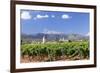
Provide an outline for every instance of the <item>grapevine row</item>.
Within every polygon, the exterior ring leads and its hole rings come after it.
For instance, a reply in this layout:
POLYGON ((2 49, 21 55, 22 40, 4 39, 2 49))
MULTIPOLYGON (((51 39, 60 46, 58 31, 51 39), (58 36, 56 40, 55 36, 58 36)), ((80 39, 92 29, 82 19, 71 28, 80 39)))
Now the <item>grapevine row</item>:
POLYGON ((48 56, 48 57, 50 60, 55 59, 58 55, 59 57, 62 56, 66 56, 70 58, 77 56, 81 57, 79 58, 84 58, 89 57, 89 43, 87 42, 65 42, 63 43, 47 43, 41 44, 43 43, 39 44, 25 44, 21 45, 21 54, 22 56, 26 55, 31 56, 40 56, 44 55, 48 56))

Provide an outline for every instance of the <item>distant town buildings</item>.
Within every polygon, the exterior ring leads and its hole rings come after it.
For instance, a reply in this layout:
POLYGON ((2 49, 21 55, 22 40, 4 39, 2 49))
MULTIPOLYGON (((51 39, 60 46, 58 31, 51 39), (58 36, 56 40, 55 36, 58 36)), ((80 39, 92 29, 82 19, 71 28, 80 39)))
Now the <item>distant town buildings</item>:
POLYGON ((63 37, 64 38, 59 39, 59 41, 69 41, 63 37))

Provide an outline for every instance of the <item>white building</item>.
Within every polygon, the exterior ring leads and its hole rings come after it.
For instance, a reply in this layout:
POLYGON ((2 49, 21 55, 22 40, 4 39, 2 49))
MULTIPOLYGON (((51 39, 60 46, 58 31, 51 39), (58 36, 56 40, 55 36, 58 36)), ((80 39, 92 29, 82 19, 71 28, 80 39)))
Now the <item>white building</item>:
POLYGON ((63 37, 64 38, 62 38, 58 41, 69 41, 63 37))

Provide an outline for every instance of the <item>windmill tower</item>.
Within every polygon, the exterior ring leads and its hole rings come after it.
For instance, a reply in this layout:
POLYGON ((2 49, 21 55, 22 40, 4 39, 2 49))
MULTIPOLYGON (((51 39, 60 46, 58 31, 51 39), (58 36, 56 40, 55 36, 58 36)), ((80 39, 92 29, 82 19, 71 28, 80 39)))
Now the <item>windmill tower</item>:
POLYGON ((45 34, 43 37, 42 43, 45 43, 46 39, 45 38, 45 34))

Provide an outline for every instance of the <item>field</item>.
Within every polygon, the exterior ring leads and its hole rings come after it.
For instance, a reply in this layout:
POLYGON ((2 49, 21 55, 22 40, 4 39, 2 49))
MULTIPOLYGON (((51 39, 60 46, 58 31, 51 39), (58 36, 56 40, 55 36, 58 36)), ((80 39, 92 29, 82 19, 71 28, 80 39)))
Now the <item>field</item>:
POLYGON ((75 41, 71 42, 53 42, 39 43, 23 44, 21 46, 21 63, 36 62, 44 62, 55 61, 64 60, 62 61, 69 60, 78 60, 89 59, 89 42, 87 41, 75 41))

